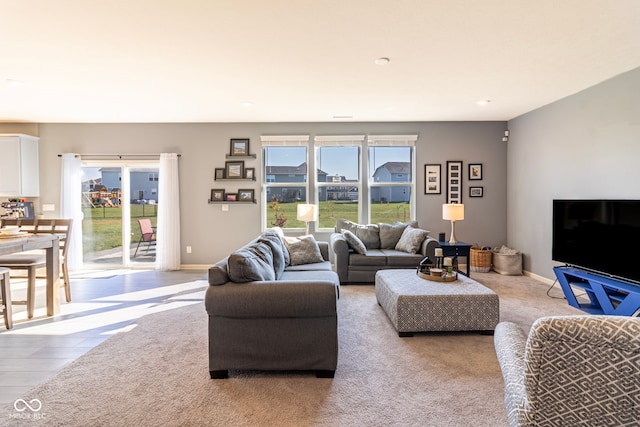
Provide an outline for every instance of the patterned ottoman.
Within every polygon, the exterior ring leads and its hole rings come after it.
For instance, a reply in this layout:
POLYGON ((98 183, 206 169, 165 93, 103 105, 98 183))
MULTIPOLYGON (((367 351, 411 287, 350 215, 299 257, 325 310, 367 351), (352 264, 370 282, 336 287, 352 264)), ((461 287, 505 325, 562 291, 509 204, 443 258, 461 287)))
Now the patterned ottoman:
POLYGON ((499 300, 497 294, 479 283, 459 273, 458 280, 451 282, 436 282, 418 277, 415 270, 398 270, 380 270, 375 275, 375 292, 378 303, 384 310, 401 337, 413 336, 413 332, 440 331, 480 331, 484 333, 492 333, 499 320, 499 300))

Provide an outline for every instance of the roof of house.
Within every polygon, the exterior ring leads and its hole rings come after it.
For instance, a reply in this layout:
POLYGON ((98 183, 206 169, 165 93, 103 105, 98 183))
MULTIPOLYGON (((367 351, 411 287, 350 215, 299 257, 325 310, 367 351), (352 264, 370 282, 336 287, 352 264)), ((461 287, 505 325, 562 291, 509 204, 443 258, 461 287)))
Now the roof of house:
POLYGON ((378 167, 374 173, 374 177, 381 169, 385 169, 389 171, 389 173, 396 174, 410 174, 411 172, 410 162, 387 162, 382 165, 378 167))

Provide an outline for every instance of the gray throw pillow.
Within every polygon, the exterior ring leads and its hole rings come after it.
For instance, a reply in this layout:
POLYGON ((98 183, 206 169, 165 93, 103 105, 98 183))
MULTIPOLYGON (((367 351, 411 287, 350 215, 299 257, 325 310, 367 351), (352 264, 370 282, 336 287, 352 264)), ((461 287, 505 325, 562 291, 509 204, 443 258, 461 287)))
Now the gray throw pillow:
POLYGON ((407 252, 413 254, 417 253, 423 242, 428 235, 428 231, 416 228, 408 227, 404 230, 402 235, 395 248, 396 250, 401 251, 407 252))
POLYGON ((418 221, 411 221, 406 223, 396 223, 392 225, 391 224, 381 223, 378 224, 379 228, 380 243, 380 247, 384 249, 394 249, 401 237, 405 229, 408 227, 418 228, 418 221))
POLYGON ((284 241, 290 255, 290 266, 315 263, 324 261, 319 247, 315 239, 311 234, 306 236, 296 237, 291 237, 285 236, 284 241))
POLYGON ((354 234, 348 230, 342 230, 342 234, 345 239, 351 248, 352 248, 357 252, 362 255, 366 254, 367 249, 363 242, 354 234))
POLYGON ((266 243, 261 242, 257 242, 238 250, 229 255, 227 262, 227 271, 231 281, 239 283, 255 281, 275 280, 275 272, 273 266, 273 255, 270 248, 266 243))
POLYGON ((379 226, 375 224, 361 225, 349 220, 341 219, 336 222, 336 231, 340 232, 343 230, 348 230, 357 236, 365 245, 367 249, 376 249, 380 248, 379 226))
POLYGON ((285 237, 283 229, 280 227, 273 227, 272 229, 280 238, 282 242, 284 250, 285 266, 285 267, 289 265, 290 265, 290 255, 286 246, 284 238, 285 237))
POLYGON ((288 253, 280 237, 276 231, 272 230, 266 230, 257 241, 262 242, 268 245, 272 251, 273 259, 273 268, 275 273, 276 279, 280 279, 282 276, 286 266, 284 252, 288 253))

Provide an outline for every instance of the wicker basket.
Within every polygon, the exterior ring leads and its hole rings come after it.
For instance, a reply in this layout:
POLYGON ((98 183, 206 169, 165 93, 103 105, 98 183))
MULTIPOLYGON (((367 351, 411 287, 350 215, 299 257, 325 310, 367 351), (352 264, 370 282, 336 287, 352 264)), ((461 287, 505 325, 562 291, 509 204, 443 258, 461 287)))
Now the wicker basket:
POLYGON ((470 250, 470 270, 473 272, 488 272, 491 270, 492 254, 492 250, 483 250, 479 248, 473 247, 470 250))

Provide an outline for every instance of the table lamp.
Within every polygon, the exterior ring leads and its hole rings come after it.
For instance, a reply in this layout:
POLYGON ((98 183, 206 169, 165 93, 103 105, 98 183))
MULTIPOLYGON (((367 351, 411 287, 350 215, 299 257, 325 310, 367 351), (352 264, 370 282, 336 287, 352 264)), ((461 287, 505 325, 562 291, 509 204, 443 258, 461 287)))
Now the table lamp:
POLYGON ((309 222, 318 220, 318 212, 317 205, 309 204, 297 204, 297 219, 301 221, 305 221, 306 225, 306 234, 309 234, 309 222))
POLYGON ((449 242, 450 244, 454 244, 457 242, 455 236, 455 222, 459 220, 464 220, 464 205, 462 204, 450 203, 452 204, 442 204, 442 216, 444 220, 451 220, 451 234, 449 242))

